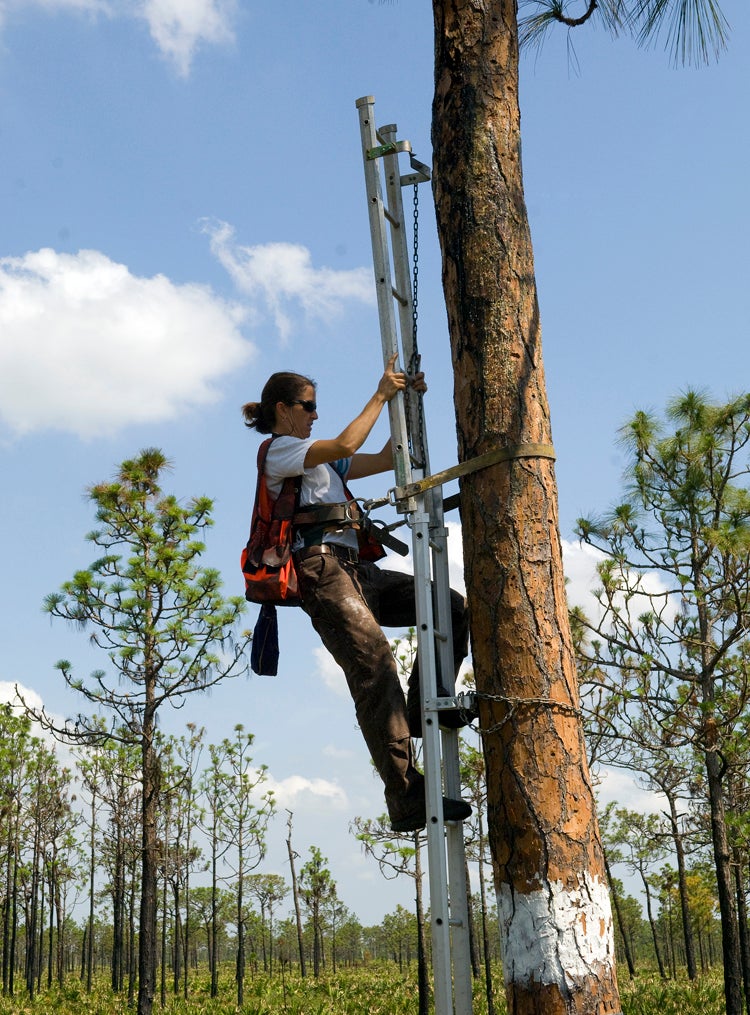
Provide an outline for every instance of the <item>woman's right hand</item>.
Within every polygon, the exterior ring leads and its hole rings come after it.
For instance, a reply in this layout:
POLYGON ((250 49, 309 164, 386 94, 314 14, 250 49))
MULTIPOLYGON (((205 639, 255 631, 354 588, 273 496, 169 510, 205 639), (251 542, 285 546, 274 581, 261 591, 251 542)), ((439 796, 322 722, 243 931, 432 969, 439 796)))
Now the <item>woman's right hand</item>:
POLYGON ((407 383, 407 378, 404 372, 394 370, 395 364, 398 357, 398 353, 394 353, 389 359, 384 372, 378 384, 377 392, 388 402, 395 396, 398 391, 405 390, 407 383))

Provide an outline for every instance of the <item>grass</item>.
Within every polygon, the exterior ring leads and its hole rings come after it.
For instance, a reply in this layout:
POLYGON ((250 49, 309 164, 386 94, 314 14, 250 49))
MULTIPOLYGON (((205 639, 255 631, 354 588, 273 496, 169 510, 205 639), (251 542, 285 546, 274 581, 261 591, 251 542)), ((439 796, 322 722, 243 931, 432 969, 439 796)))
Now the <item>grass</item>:
POLYGON ((723 979, 720 970, 714 970, 692 983, 688 980, 664 981, 655 975, 638 976, 635 980, 619 983, 623 1015, 725 1015, 726 1009, 725 1005, 723 979))
MULTIPOLYGON (((264 974, 246 978, 244 1003, 241 1009, 237 1007, 235 987, 229 969, 222 975, 219 998, 210 999, 207 977, 195 977, 188 1000, 168 994, 165 1008, 161 1007, 158 992, 154 1007, 155 1015, 239 1015, 342 1015, 417 1015, 416 963, 402 973, 391 964, 374 964, 325 974, 316 981, 311 975, 303 979, 294 974, 268 976, 264 974)), ((647 973, 620 984, 623 1015, 725 1015, 722 974, 715 970, 692 984, 686 980, 664 981, 647 973)), ((0 1015, 48 1015, 52 1010, 58 1015, 133 1015, 125 997, 114 997, 102 977, 88 995, 77 977, 70 977, 61 988, 41 992, 33 1001, 21 990, 15 998, 0 998, 0 1015)), ((483 982, 475 984, 474 1015, 487 1015, 483 982)), ((495 1015, 506 1014, 500 971, 496 975, 495 1015)))

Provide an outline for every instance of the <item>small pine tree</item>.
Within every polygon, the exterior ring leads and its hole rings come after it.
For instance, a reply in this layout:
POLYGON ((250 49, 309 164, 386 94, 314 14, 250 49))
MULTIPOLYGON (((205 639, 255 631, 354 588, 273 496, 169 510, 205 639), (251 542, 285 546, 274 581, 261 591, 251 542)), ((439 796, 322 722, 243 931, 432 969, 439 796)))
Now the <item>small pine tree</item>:
MULTIPOLYGON (((80 571, 57 592, 45 598, 46 611, 91 631, 90 641, 108 654, 111 670, 93 672, 88 680, 73 677, 69 661, 57 663, 68 685, 83 694, 96 710, 113 716, 108 730, 80 714, 74 725, 58 731, 68 739, 93 742, 103 737, 119 739, 139 746, 142 775, 142 877, 140 914, 138 1015, 151 1015, 156 982, 156 936, 158 848, 156 819, 160 785, 160 758, 156 736, 158 711, 163 704, 179 705, 189 693, 207 689, 227 677, 247 673, 246 650, 251 634, 236 630, 246 604, 241 597, 223 598, 220 573, 199 564, 205 547, 199 535, 211 525, 212 500, 196 496, 185 505, 161 490, 160 481, 170 464, 159 449, 146 449, 135 458, 122 463, 114 480, 95 485, 88 491, 100 526, 86 538, 104 552, 87 570, 80 571)), ((55 727, 43 713, 34 716, 50 729, 55 727)))

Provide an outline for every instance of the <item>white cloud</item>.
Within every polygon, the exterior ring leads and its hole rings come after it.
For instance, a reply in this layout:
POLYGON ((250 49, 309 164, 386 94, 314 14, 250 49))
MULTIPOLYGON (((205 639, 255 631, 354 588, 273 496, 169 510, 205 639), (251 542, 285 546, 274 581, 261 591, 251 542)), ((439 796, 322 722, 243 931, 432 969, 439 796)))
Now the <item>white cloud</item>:
POLYGON ((365 268, 342 270, 313 267, 310 251, 302 245, 279 242, 253 246, 238 244, 231 226, 223 222, 205 221, 203 227, 210 239, 212 252, 231 277, 239 291, 267 308, 283 341, 287 339, 292 328, 291 305, 297 304, 306 316, 325 321, 340 313, 347 302, 356 301, 369 304, 375 299, 371 271, 365 268))
POLYGON ((53 12, 60 11, 65 12, 95 14, 109 14, 112 10, 112 3, 107 0, 3 0, 0 4, 0 11, 9 12, 18 9, 26 9, 35 6, 47 11, 53 12))
POLYGON ((142 0, 134 6, 148 24, 150 33, 162 53, 173 62, 179 74, 187 76, 196 50, 201 44, 224 45, 233 42, 232 19, 236 9, 235 0, 142 0))
MULTIPOLYGON (((59 714, 45 711, 43 699, 36 691, 20 683, 0 680, 0 703, 11 703, 14 714, 21 716, 28 709, 37 714, 45 712, 47 719, 53 723, 58 730, 66 726, 67 720, 59 714)), ((43 728, 37 720, 32 720, 30 729, 31 735, 38 738, 49 750, 54 752, 61 767, 73 768, 75 764, 71 745, 58 740, 50 730, 43 728)))
POLYGON ((563 539, 562 546, 564 574, 567 582, 566 589, 568 603, 571 608, 576 606, 581 607, 588 616, 599 616, 600 610, 591 591, 601 584, 596 569, 599 562, 604 559, 604 554, 588 545, 563 539))
POLYGON ((22 698, 27 706, 35 710, 41 710, 43 703, 41 697, 33 690, 15 682, 0 681, 0 703, 9 703, 13 705, 15 711, 20 713, 23 708, 21 701, 22 698))
POLYGON ((597 779, 596 794, 599 809, 603 810, 608 803, 614 802, 617 807, 644 814, 661 813, 667 809, 667 802, 663 794, 647 789, 640 785, 635 774, 627 770, 599 767, 596 772, 597 779))
POLYGON ((202 45, 227 45, 235 39, 232 24, 237 7, 236 0, 0 0, 0 24, 15 12, 37 7, 43 11, 138 19, 146 22, 152 38, 163 55, 170 61, 181 76, 187 76, 197 49, 202 45))
MULTIPOLYGON (((584 543, 562 540, 565 577, 568 581, 566 588, 569 607, 581 606, 588 617, 598 621, 602 614, 602 609, 593 594, 593 590, 601 587, 601 581, 597 572, 597 564, 605 559, 603 553, 584 543)), ((667 587, 657 572, 646 572, 637 579, 638 594, 626 601, 625 596, 619 596, 615 599, 623 614, 627 613, 633 625, 637 626, 639 617, 645 613, 662 608, 667 587)), ((679 606, 679 596, 672 595, 663 612, 663 620, 668 623, 673 621, 679 606)))
POLYGON ((272 790, 278 810, 303 808, 312 803, 316 809, 320 809, 322 801, 334 809, 339 810, 345 809, 347 805, 347 795, 341 786, 321 778, 309 778, 299 775, 293 775, 278 781, 268 773, 266 779, 258 788, 264 793, 272 790))
POLYGON ((176 417, 184 409, 214 402, 219 395, 215 384, 224 374, 246 362, 254 351, 237 330, 245 312, 219 299, 208 287, 196 284, 175 284, 162 275, 142 279, 96 250, 63 255, 47 248, 18 257, 0 258, 0 419, 17 434, 51 428, 67 430, 86 437, 114 431, 127 424, 159 421, 176 417))
POLYGON ((337 761, 350 761, 355 757, 355 753, 348 749, 343 749, 333 744, 329 744, 324 747, 321 752, 324 757, 331 758, 337 761))
POLYGON ((313 651, 316 673, 326 687, 340 697, 349 697, 349 691, 343 671, 324 647, 318 645, 313 651))

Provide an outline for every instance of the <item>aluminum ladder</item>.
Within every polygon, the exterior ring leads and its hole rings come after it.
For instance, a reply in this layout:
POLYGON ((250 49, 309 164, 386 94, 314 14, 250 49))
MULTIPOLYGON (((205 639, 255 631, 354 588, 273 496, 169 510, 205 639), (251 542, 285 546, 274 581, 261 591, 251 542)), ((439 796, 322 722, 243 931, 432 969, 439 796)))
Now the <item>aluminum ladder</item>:
MULTIPOLYGON (((422 692, 423 760, 426 788, 428 857, 435 1015, 472 1015, 472 996, 466 868, 462 822, 444 822, 442 796, 461 797, 457 730, 439 730, 437 711, 460 706, 459 698, 437 698, 437 673, 439 669, 444 687, 453 692, 453 660, 447 539, 441 486, 393 502, 398 512, 405 515, 411 531, 417 611, 417 638, 422 692)), ((398 351, 403 369, 415 372, 414 302, 401 187, 430 181, 430 169, 415 159, 408 141, 397 141, 395 124, 376 128, 372 95, 357 99, 384 365, 398 351), (409 155, 411 172, 401 175, 399 157, 403 152, 409 155)), ((388 403, 397 490, 430 473, 421 398, 409 388, 388 403)))

